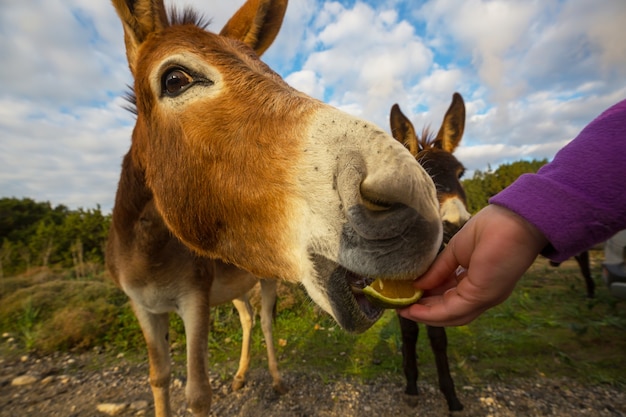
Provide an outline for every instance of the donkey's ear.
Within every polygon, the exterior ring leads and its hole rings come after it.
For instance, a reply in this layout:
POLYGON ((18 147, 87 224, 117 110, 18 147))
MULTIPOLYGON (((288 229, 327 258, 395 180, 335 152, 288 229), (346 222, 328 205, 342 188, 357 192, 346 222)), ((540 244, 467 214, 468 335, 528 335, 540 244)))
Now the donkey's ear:
POLYGON ((239 40, 251 47, 260 56, 267 50, 276 37, 282 24, 283 19, 286 11, 288 0, 248 0, 231 18, 220 32, 220 35, 239 40))
POLYGON ((464 101, 461 95, 455 92, 453 95, 452 102, 444 117, 443 122, 434 142, 434 145, 452 154, 461 141, 464 130, 465 118, 465 108, 464 101))
POLYGON ((392 136, 406 147, 414 157, 419 153, 418 140, 414 127, 410 120, 402 113, 398 104, 394 104, 391 109, 390 116, 390 124, 392 136))
POLYGON ((158 32, 168 25, 168 21, 163 0, 111 0, 122 22, 123 27, 127 58, 131 72, 134 76, 135 72, 138 50, 141 45, 151 33, 158 32))

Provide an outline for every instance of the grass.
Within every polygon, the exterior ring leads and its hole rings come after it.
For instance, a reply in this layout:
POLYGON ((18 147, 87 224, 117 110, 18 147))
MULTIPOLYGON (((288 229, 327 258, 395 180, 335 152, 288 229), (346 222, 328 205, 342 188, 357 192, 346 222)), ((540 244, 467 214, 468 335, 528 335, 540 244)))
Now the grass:
MULTIPOLYGON (((551 267, 545 259, 538 259, 507 301, 489 311, 469 325, 447 329, 449 343, 448 350, 453 376, 457 385, 481 384, 518 378, 568 377, 585 384, 609 384, 626 388, 626 302, 610 297, 600 278, 600 252, 592 252, 592 270, 597 287, 595 300, 586 299, 584 282, 575 261, 564 262, 559 268, 551 267)), ((0 295, 0 333, 8 332, 19 340, 17 345, 0 344, 0 352, 5 355, 34 350, 44 353, 56 350, 81 349, 103 346, 112 353, 125 352, 126 356, 145 360, 145 347, 140 330, 124 295, 101 274, 82 281, 67 278, 68 274, 41 271, 20 277, 5 278, 0 295)), ((387 311, 379 322, 363 334, 355 335, 342 331, 331 318, 312 303, 300 287, 283 284, 279 287, 279 304, 274 333, 280 369, 314 373, 329 382, 349 375, 364 380, 384 376, 397 378, 402 375, 399 325, 394 311, 387 311)), ((237 314, 231 305, 213 308, 209 342, 211 373, 229 380, 237 368, 241 341, 241 331, 237 314)), ((425 330, 422 326, 418 347, 421 378, 436 382, 436 370, 425 330)), ((184 330, 180 319, 172 315, 171 322, 172 353, 175 361, 185 363, 184 330)), ((265 367, 267 362, 261 328, 257 323, 253 334, 252 367, 265 367)))
POLYGON ((33 306, 32 298, 28 298, 23 304, 23 310, 21 314, 17 316, 18 319, 16 323, 17 328, 27 350, 28 349, 34 349, 36 338, 35 333, 35 329, 40 313, 39 309, 33 306))

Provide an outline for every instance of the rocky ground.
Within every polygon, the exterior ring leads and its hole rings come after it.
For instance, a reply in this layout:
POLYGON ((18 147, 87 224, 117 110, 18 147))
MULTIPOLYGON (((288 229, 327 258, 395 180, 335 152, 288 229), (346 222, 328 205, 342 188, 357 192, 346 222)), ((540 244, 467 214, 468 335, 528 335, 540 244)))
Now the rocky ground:
MULTIPOLYGON (((0 358, 0 417, 72 417, 116 415, 121 416, 152 416, 154 412, 148 381, 148 369, 146 363, 138 364, 123 357, 113 358, 94 352, 80 354, 56 354, 44 357, 30 356, 0 358)), ((290 371, 282 372, 290 391, 281 397, 273 392, 270 378, 265 369, 257 368, 250 373, 247 385, 240 391, 232 392, 228 382, 217 378, 212 381, 214 393, 211 416, 331 417, 368 416, 445 416, 449 414, 442 395, 438 392, 435 381, 420 381, 421 395, 417 406, 408 406, 403 391, 403 379, 400 375, 392 380, 378 380, 366 383, 348 378, 329 378, 290 371)), ((607 386, 582 386, 571 381, 545 379, 517 380, 495 384, 457 387, 460 399, 466 408, 453 416, 597 416, 626 417, 626 392, 607 386)), ((172 384, 172 404, 176 416, 188 416, 184 403, 184 369, 176 364, 172 384)))

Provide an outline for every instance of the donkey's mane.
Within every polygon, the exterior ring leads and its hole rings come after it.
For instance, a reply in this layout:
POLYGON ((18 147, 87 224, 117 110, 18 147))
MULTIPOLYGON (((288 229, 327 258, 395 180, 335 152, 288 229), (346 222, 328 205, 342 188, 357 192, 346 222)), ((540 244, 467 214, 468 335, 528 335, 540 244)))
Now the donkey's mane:
POLYGON ((421 149, 429 149, 433 147, 434 142, 436 138, 436 134, 430 130, 430 125, 426 125, 422 130, 420 138, 418 140, 418 147, 421 149))
POLYGON ((176 8, 172 6, 169 11, 169 22, 171 26, 178 25, 194 25, 202 29, 206 29, 211 24, 212 20, 209 18, 207 18, 197 11, 192 8, 188 6, 181 11, 176 8))

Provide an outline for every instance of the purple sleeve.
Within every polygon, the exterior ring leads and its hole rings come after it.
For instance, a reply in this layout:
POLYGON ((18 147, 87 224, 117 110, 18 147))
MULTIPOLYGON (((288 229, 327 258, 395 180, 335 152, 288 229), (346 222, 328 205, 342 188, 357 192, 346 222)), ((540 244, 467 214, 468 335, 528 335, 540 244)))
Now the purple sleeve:
POLYGON ((608 109, 583 129, 577 137, 557 153, 553 161, 545 165, 535 174, 524 174, 503 191, 490 199, 490 203, 505 207, 519 214, 537 227, 546 237, 550 243, 541 254, 557 262, 563 261, 607 239, 620 230, 626 229, 626 99, 608 109))

